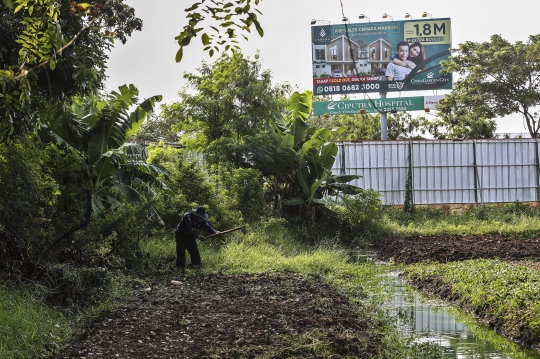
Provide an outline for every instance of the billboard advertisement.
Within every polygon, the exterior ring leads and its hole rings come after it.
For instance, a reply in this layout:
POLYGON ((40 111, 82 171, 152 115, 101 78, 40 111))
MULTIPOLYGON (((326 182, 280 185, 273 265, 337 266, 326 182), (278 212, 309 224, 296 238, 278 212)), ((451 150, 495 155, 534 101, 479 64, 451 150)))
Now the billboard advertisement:
POLYGON ((389 98, 366 100, 343 100, 323 102, 313 102, 313 115, 316 116, 330 115, 349 114, 389 112, 416 111, 426 111, 426 109, 435 111, 437 105, 446 95, 439 95, 437 96, 425 96, 411 97, 389 98))
POLYGON ((442 75, 440 61, 449 59, 451 44, 451 23, 449 18, 431 19, 381 22, 372 22, 357 24, 347 24, 347 30, 344 24, 332 25, 312 26, 312 45, 313 91, 314 95, 345 94, 367 92, 384 92, 452 89, 452 74, 442 75))

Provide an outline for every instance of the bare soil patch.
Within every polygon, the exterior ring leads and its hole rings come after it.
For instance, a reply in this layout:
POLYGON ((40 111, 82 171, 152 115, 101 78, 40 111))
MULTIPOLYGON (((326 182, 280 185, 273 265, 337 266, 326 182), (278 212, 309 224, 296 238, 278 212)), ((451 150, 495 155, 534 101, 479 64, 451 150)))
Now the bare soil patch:
MULTIPOLYGON (((90 324, 79 338, 68 348, 50 357, 55 359, 66 358, 252 358, 263 356, 267 358, 320 358, 322 349, 326 351, 324 356, 364 358, 380 356, 382 337, 360 311, 335 289, 319 280, 292 273, 280 273, 236 276, 216 275, 205 276, 201 274, 179 279, 180 285, 171 284, 171 278, 156 277, 133 281, 134 296, 120 306, 119 310, 104 316, 90 324)), ((374 245, 380 259, 404 263, 427 261, 454 261, 478 258, 498 258, 503 260, 533 263, 540 261, 540 239, 523 240, 491 236, 431 236, 427 237, 393 238, 381 241, 374 245)), ((453 301, 458 300, 447 285, 440 282, 438 296, 453 301)), ((438 279, 433 278, 425 283, 415 283, 420 289, 429 290, 438 279)))
POLYGON ((360 358, 376 356, 381 339, 346 298, 327 284, 291 273, 269 274, 233 276, 218 275, 189 277, 185 279, 178 279, 182 284, 176 285, 162 278, 151 278, 137 283, 135 296, 129 301, 121 305, 120 310, 103 317, 91 324, 80 338, 67 349, 51 358, 254 358, 263 354, 269 358, 319 358, 313 350, 314 345, 324 343, 325 349, 336 357, 349 357, 360 358))
POLYGON ((520 239, 486 235, 471 235, 469 236, 421 236, 402 238, 390 238, 377 242, 374 246, 380 259, 385 261, 392 260, 398 263, 409 264, 424 261, 433 261, 444 262, 483 258, 490 259, 499 259, 509 261, 540 261, 540 238, 530 239, 520 239))

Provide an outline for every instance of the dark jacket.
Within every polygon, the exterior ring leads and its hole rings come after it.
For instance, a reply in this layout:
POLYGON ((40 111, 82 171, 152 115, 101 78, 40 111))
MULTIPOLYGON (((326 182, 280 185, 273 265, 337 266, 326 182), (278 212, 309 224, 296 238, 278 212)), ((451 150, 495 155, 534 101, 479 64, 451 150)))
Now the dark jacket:
POLYGON ((187 235, 192 238, 197 238, 198 236, 197 230, 203 228, 211 234, 215 234, 217 231, 212 227, 210 225, 206 220, 198 221, 195 216, 191 211, 187 213, 186 212, 177 226, 175 232, 181 234, 187 235))

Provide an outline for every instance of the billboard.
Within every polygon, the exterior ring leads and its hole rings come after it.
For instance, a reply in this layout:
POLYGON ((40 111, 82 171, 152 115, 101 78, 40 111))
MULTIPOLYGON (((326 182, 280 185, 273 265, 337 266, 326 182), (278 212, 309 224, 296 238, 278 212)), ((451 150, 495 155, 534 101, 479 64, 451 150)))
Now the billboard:
POLYGON ((440 61, 449 59, 451 44, 451 23, 449 18, 441 18, 354 24, 347 24, 348 34, 344 24, 334 25, 312 26, 312 45, 313 91, 314 95, 324 95, 369 92, 383 92, 452 89, 452 74, 442 75, 440 61))
POLYGON ((368 100, 345 100, 322 102, 313 102, 313 115, 316 116, 328 115, 349 114, 388 112, 415 111, 436 110, 437 105, 446 95, 439 95, 437 96, 425 96, 411 97, 387 98, 368 100))

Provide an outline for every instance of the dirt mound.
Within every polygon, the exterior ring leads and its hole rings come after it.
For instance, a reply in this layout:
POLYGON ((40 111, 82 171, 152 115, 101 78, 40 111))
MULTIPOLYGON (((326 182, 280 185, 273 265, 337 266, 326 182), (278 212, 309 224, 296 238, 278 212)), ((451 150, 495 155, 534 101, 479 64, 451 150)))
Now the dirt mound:
POLYGON ((509 261, 530 260, 540 260, 540 238, 532 239, 519 239, 485 235, 479 236, 422 236, 403 238, 389 238, 376 243, 374 247, 378 253, 378 257, 382 260, 392 260, 398 263, 408 264, 423 261, 434 261, 445 262, 483 258, 492 259, 496 258, 509 261))
POLYGON ((312 348, 319 340, 325 343, 325 349, 337 357, 347 356, 360 358, 377 356, 376 349, 382 339, 375 336, 367 323, 363 321, 348 300, 329 286, 319 281, 308 280, 298 274, 283 273, 247 276, 226 276, 190 277, 176 285, 162 279, 153 279, 139 284, 134 299, 122 306, 120 310, 93 323, 82 337, 67 350, 52 358, 116 358, 254 358, 263 354, 270 358, 303 357, 315 358, 312 348))

